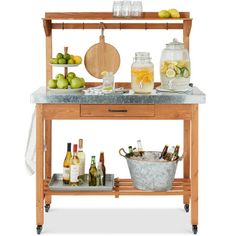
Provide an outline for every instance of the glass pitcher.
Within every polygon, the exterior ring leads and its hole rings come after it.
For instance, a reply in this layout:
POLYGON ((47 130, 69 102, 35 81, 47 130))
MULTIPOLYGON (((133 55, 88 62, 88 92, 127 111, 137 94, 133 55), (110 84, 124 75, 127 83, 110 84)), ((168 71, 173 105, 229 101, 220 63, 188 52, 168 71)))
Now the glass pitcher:
POLYGON ((160 72, 161 84, 161 88, 169 90, 181 90, 179 91, 185 90, 189 87, 190 77, 191 72, 190 67, 190 62, 188 50, 184 48, 184 44, 179 42, 175 39, 170 43, 166 44, 166 48, 162 51, 160 63, 160 72))
POLYGON ((131 87, 135 93, 143 94, 147 94, 151 93, 154 87, 154 67, 152 61, 151 63, 150 53, 146 52, 136 52, 135 55, 134 61, 131 67, 131 87))

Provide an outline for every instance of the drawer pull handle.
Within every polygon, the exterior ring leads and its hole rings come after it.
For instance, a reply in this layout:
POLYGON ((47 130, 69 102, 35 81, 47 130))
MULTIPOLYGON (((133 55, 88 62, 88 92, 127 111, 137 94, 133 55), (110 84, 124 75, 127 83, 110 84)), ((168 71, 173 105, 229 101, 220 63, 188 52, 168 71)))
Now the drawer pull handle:
POLYGON ((118 110, 108 109, 109 112, 127 112, 129 111, 125 109, 123 110, 118 110))

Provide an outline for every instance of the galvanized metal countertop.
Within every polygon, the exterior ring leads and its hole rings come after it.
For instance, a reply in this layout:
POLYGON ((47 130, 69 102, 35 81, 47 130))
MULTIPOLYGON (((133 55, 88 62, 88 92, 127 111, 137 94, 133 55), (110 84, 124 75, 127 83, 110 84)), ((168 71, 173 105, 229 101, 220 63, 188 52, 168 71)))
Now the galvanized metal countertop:
POLYGON ((154 90, 152 94, 148 95, 139 95, 130 93, 128 94, 117 94, 95 95, 85 95, 83 91, 76 91, 69 94, 58 93, 53 91, 48 91, 45 87, 41 87, 31 94, 31 103, 52 104, 204 104, 206 97, 204 93, 201 90, 194 86, 192 91, 187 92, 183 93, 161 92, 154 90))

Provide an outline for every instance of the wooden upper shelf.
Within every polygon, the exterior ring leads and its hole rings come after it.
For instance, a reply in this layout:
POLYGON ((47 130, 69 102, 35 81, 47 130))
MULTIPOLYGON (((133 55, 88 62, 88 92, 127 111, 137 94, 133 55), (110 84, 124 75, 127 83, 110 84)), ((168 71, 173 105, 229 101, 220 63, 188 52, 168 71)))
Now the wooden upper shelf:
POLYGON ((47 12, 46 11, 44 20, 120 20, 170 20, 190 20, 190 13, 188 12, 180 12, 180 18, 161 18, 158 16, 158 12, 144 12, 142 17, 131 17, 127 18, 125 17, 113 17, 112 12, 47 12))

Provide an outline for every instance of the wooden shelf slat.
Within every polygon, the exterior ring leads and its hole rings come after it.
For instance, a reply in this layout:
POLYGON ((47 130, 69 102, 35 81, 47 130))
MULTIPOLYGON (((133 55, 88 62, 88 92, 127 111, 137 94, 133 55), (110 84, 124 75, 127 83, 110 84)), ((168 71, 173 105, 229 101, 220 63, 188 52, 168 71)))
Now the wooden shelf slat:
POLYGON ((112 195, 116 197, 118 197, 121 195, 148 195, 152 196, 159 195, 191 195, 190 179, 175 179, 171 190, 166 192, 158 192, 144 191, 137 189, 134 187, 131 179, 123 179, 115 178, 114 181, 114 186, 113 191, 107 192, 86 192, 78 191, 74 192, 58 191, 51 191, 48 186, 50 179, 46 179, 44 182, 44 193, 47 195, 100 195, 112 195))
POLYGON ((180 12, 180 18, 161 18, 158 16, 158 12, 144 12, 142 17, 131 17, 127 18, 123 17, 113 17, 112 12, 46 12, 45 15, 45 20, 120 20, 118 21, 127 20, 177 20, 191 20, 189 12, 180 12))

